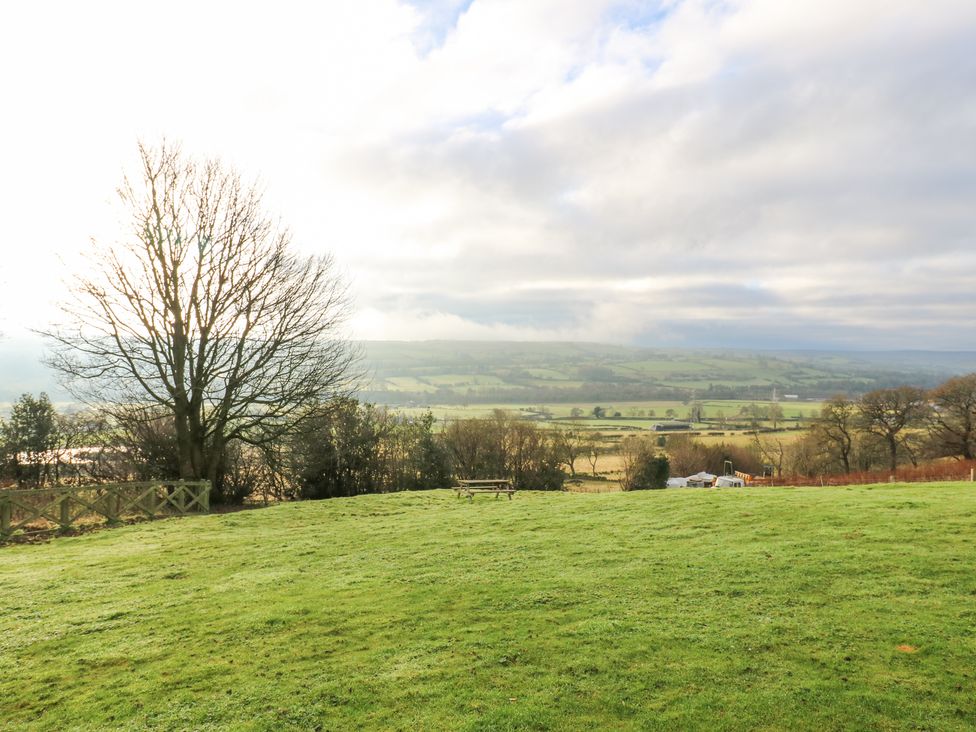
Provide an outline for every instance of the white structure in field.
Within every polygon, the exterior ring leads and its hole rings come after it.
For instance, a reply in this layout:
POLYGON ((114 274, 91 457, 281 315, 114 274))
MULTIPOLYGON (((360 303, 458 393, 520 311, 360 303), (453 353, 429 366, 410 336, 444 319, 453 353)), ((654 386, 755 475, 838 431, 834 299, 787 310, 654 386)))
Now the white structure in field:
POLYGON ((721 476, 716 478, 714 485, 717 487, 745 487, 745 481, 741 478, 734 476, 721 476))
POLYGON ((702 487, 744 487, 746 484, 744 479, 735 475, 725 476, 717 476, 703 471, 694 475, 686 477, 677 477, 669 478, 666 484, 667 488, 702 487))

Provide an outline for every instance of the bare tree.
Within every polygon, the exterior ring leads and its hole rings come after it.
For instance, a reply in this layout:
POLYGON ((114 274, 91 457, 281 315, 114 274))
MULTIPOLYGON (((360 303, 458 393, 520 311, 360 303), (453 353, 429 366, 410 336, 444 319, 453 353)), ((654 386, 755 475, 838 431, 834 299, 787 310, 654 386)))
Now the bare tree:
POLYGON ((597 475, 596 469, 598 460, 604 451, 602 443, 603 435, 601 432, 589 432, 585 446, 584 453, 591 467, 593 477, 597 475))
POLYGON ((786 462, 788 450, 786 442, 782 439, 778 437, 763 436, 757 431, 753 433, 753 445, 757 454, 764 464, 771 465, 776 476, 780 478, 783 474, 784 463, 786 462))
POLYGON ((841 395, 837 395, 828 400, 823 406, 820 415, 814 426, 814 434, 819 437, 829 453, 836 456, 842 467, 844 473, 851 473, 851 456, 853 451, 858 411, 856 403, 841 395))
POLYGON ((126 178, 118 193, 132 227, 122 243, 100 250, 96 275, 77 282, 73 304, 65 306, 66 322, 45 333, 56 347, 49 362, 65 376, 68 387, 81 399, 108 409, 118 420, 158 419, 160 407, 173 418, 180 477, 188 479, 210 478, 219 497, 227 446, 234 440, 258 446, 276 439, 313 407, 349 387, 356 355, 339 333, 350 308, 344 286, 329 256, 303 257, 292 252, 289 233, 263 212, 260 192, 217 161, 196 162, 183 156, 178 148, 163 143, 159 148, 139 147, 141 167, 137 179, 126 178))
POLYGON ((914 464, 916 460, 915 454, 907 438, 910 433, 909 428, 921 425, 928 412, 928 405, 925 391, 916 387, 902 386, 894 388, 880 389, 863 394, 859 403, 860 423, 863 430, 882 439, 887 447, 888 451, 890 469, 894 471, 897 467, 899 450, 906 452, 914 464))
POLYGON ((557 428, 553 434, 554 446, 560 459, 570 470, 572 476, 576 477, 575 462, 587 452, 588 433, 578 424, 574 424, 566 428, 557 428))
POLYGON ((934 407, 931 417, 931 438, 940 454, 960 457, 967 460, 973 459, 976 454, 976 373, 949 379, 930 393, 934 407))

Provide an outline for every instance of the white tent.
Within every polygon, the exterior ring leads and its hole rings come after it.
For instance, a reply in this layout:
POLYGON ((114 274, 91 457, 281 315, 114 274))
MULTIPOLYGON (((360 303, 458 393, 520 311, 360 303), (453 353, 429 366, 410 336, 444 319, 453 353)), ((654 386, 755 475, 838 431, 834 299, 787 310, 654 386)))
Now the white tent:
POLYGON ((667 480, 666 487, 670 488, 681 487, 687 487, 688 482, 686 478, 678 477, 670 478, 667 480))

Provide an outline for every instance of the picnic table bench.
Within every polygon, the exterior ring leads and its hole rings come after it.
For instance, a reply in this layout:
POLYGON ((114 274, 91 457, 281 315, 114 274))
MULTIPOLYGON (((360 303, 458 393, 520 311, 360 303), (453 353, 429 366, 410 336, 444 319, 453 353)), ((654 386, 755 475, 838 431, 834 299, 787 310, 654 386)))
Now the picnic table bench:
POLYGON ((458 479, 458 485, 454 489, 458 498, 463 495, 472 500, 475 493, 494 493, 496 498, 501 494, 507 494, 510 501, 516 491, 510 479, 458 479))

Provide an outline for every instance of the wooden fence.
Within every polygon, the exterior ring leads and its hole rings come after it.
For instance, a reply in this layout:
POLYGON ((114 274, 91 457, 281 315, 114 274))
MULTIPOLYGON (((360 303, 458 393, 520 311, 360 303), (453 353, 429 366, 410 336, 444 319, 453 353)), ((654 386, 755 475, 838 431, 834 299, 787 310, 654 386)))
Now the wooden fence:
POLYGON ((209 512, 210 481, 152 481, 88 486, 69 486, 39 489, 0 490, 0 543, 20 536, 62 531, 97 524, 113 524, 137 517, 153 519, 168 516, 209 512))

